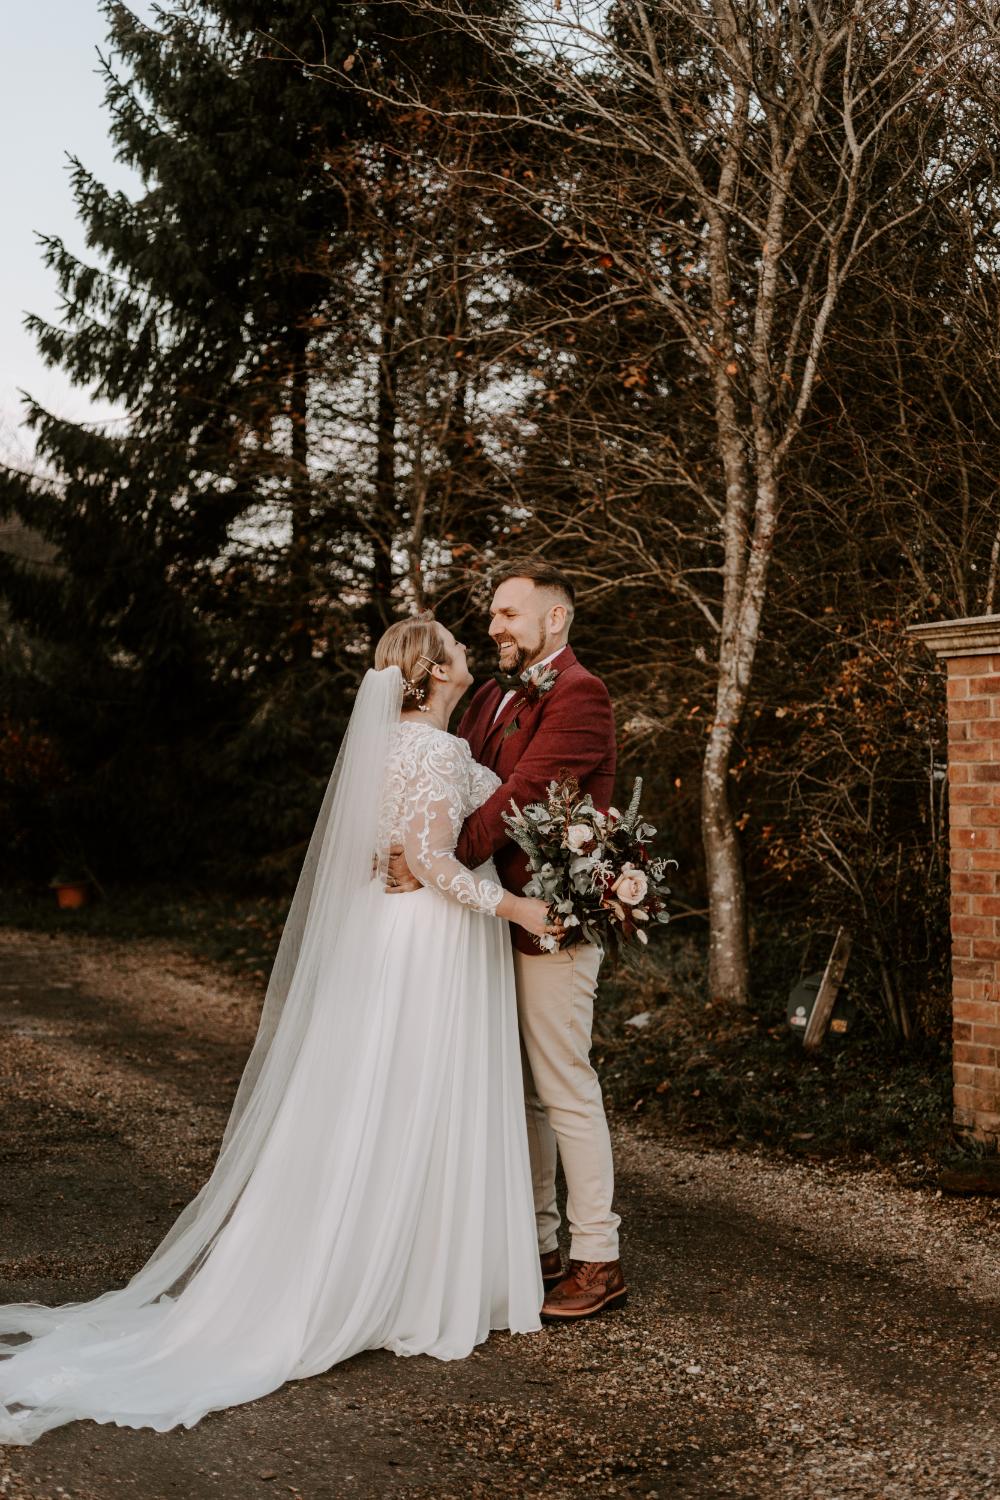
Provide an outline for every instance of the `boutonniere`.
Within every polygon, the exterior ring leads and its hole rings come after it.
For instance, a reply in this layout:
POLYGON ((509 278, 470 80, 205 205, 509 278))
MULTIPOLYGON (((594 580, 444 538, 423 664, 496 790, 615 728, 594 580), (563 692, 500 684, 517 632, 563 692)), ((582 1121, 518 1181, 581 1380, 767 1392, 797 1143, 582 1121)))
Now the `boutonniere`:
MULTIPOLYGON (((531 668, 521 674, 518 693, 529 706, 540 700, 554 685, 559 675, 557 669, 550 665, 544 665, 531 668)), ((503 740, 520 730, 519 717, 516 712, 514 718, 504 727, 503 740)))
POLYGON ((554 666, 546 664, 530 668, 522 674, 523 687, 522 692, 527 702, 534 703, 552 689, 559 675, 557 670, 554 666))

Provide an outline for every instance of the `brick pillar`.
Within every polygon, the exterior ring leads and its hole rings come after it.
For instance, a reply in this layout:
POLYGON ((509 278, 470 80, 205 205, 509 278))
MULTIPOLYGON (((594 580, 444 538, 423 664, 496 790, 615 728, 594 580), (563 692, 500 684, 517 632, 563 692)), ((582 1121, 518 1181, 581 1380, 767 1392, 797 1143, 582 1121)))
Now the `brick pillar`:
POLYGON ((926 644, 947 665, 948 757, 953 1016, 953 1099, 955 1123, 991 1145, 1000 1144, 1000 614, 910 627, 909 633, 926 644))

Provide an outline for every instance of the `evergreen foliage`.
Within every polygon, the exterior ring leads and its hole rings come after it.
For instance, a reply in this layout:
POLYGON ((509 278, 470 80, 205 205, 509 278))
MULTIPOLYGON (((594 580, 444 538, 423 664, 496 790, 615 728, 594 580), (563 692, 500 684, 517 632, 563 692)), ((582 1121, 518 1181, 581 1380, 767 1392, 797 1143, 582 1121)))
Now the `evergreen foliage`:
POLYGON ((326 7, 322 40, 311 7, 250 4, 184 4, 161 9, 150 28, 117 2, 106 5, 112 51, 104 66, 112 135, 121 158, 140 173, 144 190, 135 201, 106 189, 74 159, 73 192, 96 264, 78 262, 56 238, 43 242, 65 304, 58 327, 30 319, 43 354, 129 414, 101 430, 57 419, 32 402, 28 419, 49 475, 35 482, 9 471, 0 478, 0 506, 44 536, 59 563, 45 572, 3 556, 0 584, 12 616, 52 650, 34 660, 36 712, 62 744, 76 791, 55 810, 54 843, 82 844, 93 860, 136 871, 171 865, 227 842, 234 859, 261 845, 252 824, 264 822, 263 846, 297 819, 330 750, 332 691, 347 677, 322 658, 340 655, 339 588, 352 547, 339 500, 310 460, 307 409, 319 341, 347 316, 336 265, 358 254, 350 232, 350 175, 336 170, 371 125, 354 95, 318 87, 289 59, 324 44, 345 50, 357 31, 353 6, 326 7), (277 805, 268 795, 279 774, 285 795, 277 805))
POLYGON ((45 572, 0 553, 0 596, 33 645, 26 688, 6 673, 6 697, 24 696, 67 762, 66 790, 53 798, 49 847, 35 839, 40 861, 76 849, 110 875, 194 868, 250 879, 294 872, 355 685, 373 642, 398 611, 447 595, 455 559, 497 521, 475 516, 488 418, 473 370, 474 324, 494 314, 491 298, 467 306, 468 266, 483 255, 477 202, 437 160, 453 143, 419 116, 401 136, 398 119, 360 91, 321 75, 326 58, 349 62, 366 40, 389 75, 467 93, 476 77, 475 48, 410 22, 404 8, 374 7, 383 30, 374 42, 368 6, 282 6, 212 0, 173 0, 148 27, 110 0, 106 94, 118 153, 141 174, 144 190, 134 201, 106 189, 74 160, 73 191, 95 264, 82 263, 51 237, 43 246, 65 301, 59 326, 29 320, 45 357, 128 412, 103 430, 57 419, 31 402, 28 417, 47 476, 0 473, 0 515, 17 516, 52 547, 57 564, 45 572))

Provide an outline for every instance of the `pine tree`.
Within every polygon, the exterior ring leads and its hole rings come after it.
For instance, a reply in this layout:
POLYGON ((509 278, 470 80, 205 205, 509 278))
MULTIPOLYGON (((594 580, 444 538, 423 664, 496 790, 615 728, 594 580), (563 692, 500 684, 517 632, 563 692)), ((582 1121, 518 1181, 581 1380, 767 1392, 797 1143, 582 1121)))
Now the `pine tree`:
MULTIPOLYGON (((311 5, 272 6, 177 0, 148 27, 113 0, 105 6, 112 51, 103 64, 118 156, 139 171, 144 189, 135 201, 107 189, 73 158, 73 192, 97 265, 78 260, 54 237, 43 242, 65 304, 60 325, 30 320, 43 356, 127 411, 128 419, 101 429, 56 418, 31 401, 27 418, 52 478, 37 484, 10 470, 0 475, 0 514, 18 516, 57 550, 58 566, 44 572, 9 557, 0 558, 0 588, 13 617, 59 651, 49 654, 34 696, 43 717, 69 746, 74 771, 92 779, 60 809, 56 841, 98 842, 111 863, 160 864, 199 842, 175 808, 199 803, 217 775, 249 774, 227 754, 206 755, 207 745, 230 746, 249 724, 266 730, 244 740, 235 759, 283 762, 323 688, 312 654, 316 635, 335 635, 342 616, 336 597, 339 561, 353 554, 343 515, 310 464, 307 414, 317 341, 346 315, 338 297, 338 262, 357 255, 350 230, 350 157, 369 122, 354 95, 317 85, 297 60, 332 48, 346 55, 358 34, 356 7, 325 5, 321 37, 311 5), (298 716, 274 703, 273 684, 301 678, 298 716)), ((292 827, 298 810, 292 788, 281 815, 292 827)))

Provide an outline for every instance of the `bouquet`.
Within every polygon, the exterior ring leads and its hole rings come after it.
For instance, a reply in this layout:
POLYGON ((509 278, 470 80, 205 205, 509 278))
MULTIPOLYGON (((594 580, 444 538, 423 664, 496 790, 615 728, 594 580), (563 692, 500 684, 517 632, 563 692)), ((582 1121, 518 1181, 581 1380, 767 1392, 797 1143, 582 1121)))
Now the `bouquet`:
MULTIPOLYGON (((581 938, 604 946, 626 940, 647 944, 649 929, 670 920, 665 901, 670 892, 664 878, 668 866, 677 862, 652 855, 649 845, 657 830, 642 819, 639 806, 643 781, 638 777, 625 815, 612 806, 606 814, 595 807, 589 794, 581 797, 577 781, 570 779, 550 783, 545 801, 518 808, 511 800, 511 813, 502 814, 512 839, 527 856, 532 874, 523 894, 547 900, 552 912, 561 916, 567 942, 581 938)), ((537 940, 544 951, 553 951, 560 945, 552 935, 537 940)))

